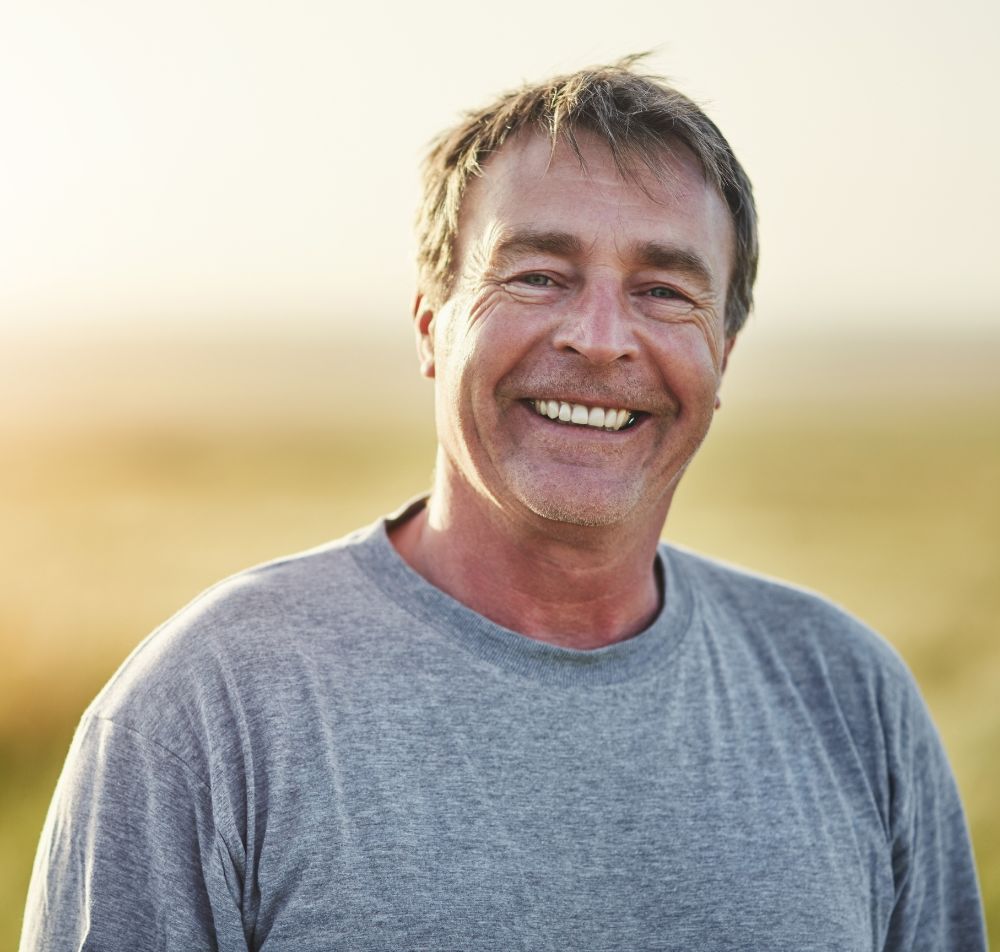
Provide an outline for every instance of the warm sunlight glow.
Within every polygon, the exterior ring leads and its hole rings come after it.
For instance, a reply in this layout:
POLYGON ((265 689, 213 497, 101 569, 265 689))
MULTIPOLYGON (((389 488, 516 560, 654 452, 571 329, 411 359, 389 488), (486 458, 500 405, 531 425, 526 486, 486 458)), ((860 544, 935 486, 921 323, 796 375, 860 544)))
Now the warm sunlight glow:
POLYGON ((880 322, 900 326, 921 320, 984 325, 995 311, 993 223, 1000 209, 994 166, 998 143, 994 112, 997 6, 974 0, 943 8, 926 4, 850 2, 821 13, 781 1, 670 10, 648 0, 635 0, 596 31, 593 19, 518 1, 501 16, 452 3, 399 9, 386 30, 380 7, 355 7, 349 24, 333 6, 214 3, 135 4, 106 0, 83 5, 60 0, 47 4, 8 4, 1 13, 0 125, 0 315, 4 321, 163 320, 256 317, 340 319, 359 301, 394 323, 406 312, 412 281, 410 225, 415 198, 415 167, 425 141, 460 110, 518 81, 657 46, 651 65, 703 102, 727 133, 755 181, 762 214, 763 250, 758 309, 770 321, 880 322))

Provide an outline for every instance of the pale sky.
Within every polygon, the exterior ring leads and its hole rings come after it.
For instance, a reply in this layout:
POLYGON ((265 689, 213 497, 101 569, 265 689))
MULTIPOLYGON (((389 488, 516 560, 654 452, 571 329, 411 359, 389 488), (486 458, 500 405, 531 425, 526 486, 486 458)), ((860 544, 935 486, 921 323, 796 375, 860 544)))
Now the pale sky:
POLYGON ((401 4, 211 0, 0 1, 0 323, 87 327, 91 322, 318 321, 386 327, 406 321, 413 287, 411 222, 416 201, 416 167, 426 141, 460 112, 520 83, 655 46, 650 66, 703 104, 727 135, 754 182, 761 216, 763 251, 756 320, 778 325, 876 326, 894 334, 911 326, 990 328, 1000 313, 997 285, 1000 143, 997 118, 1000 5, 993 0, 811 3, 776 0, 677 3, 625 0, 601 6, 516 0, 490 4, 435 2, 401 4))

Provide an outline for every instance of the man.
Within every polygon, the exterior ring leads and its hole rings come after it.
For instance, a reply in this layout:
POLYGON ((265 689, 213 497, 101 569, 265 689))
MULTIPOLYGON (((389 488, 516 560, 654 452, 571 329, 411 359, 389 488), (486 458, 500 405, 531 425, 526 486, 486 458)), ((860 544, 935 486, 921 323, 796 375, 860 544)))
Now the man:
POLYGON ((710 426, 728 356, 749 309, 758 248, 751 185, 718 129, 689 100, 622 62, 510 93, 439 138, 426 164, 415 324, 422 374, 434 380, 439 448, 432 492, 387 520, 334 544, 239 575, 211 589, 141 645, 85 714, 42 836, 28 906, 22 949, 656 949, 661 950, 984 949, 983 924, 969 843, 952 775, 911 677, 886 643, 821 599, 657 543, 676 486, 710 426))

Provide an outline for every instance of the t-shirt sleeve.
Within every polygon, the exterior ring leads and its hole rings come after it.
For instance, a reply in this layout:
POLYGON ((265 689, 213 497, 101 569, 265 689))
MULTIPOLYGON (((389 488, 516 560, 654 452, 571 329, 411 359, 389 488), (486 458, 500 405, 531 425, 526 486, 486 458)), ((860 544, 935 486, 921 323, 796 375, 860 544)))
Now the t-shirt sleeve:
POLYGON ((20 952, 96 949, 111 952, 140 949, 245 952, 248 948, 242 925, 239 902, 241 879, 233 854, 240 846, 213 813, 209 788, 179 757, 136 731, 88 713, 77 732, 47 816, 32 875, 21 938, 20 952))
POLYGON ((904 702, 895 751, 895 765, 892 795, 892 859, 895 888, 895 904, 884 949, 890 952, 984 952, 987 948, 982 907, 969 834, 953 773, 931 718, 913 682, 904 702))

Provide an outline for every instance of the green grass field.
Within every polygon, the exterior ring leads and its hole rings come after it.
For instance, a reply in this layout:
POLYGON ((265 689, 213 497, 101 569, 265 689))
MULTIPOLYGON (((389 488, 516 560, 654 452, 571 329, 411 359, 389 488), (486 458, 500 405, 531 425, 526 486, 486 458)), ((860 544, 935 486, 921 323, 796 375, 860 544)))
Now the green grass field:
MULTIPOLYGON (((35 843, 72 729, 84 706, 138 640, 208 583, 250 564, 324 541, 365 523, 428 486, 433 450, 428 394, 413 377, 398 383, 384 356, 362 351, 325 360, 306 347, 299 361, 283 351, 273 369, 266 355, 226 357, 245 372, 222 372, 222 352, 202 353, 196 366, 144 350, 91 352, 85 373, 68 374, 81 358, 43 362, 10 385, 0 483, 4 593, 0 606, 0 868, 0 948, 14 948, 35 843)), ((677 542, 822 591, 877 628, 896 646, 916 673, 951 755, 969 814, 993 940, 1000 938, 1000 818, 993 803, 1000 784, 1000 638, 1000 388, 979 372, 996 366, 997 348, 956 353, 932 348, 854 373, 848 387, 831 353, 810 352, 812 362, 795 360, 727 382, 724 410, 677 498, 665 535, 677 542)))

